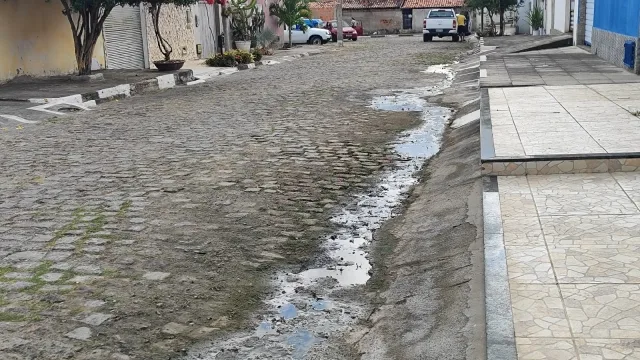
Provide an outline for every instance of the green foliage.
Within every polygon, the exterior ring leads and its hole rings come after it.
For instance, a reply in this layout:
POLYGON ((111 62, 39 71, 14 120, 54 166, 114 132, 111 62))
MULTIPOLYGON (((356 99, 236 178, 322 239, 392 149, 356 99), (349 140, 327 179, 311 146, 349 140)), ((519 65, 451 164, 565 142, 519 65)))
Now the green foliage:
POLYGON ((260 50, 256 49, 252 52, 252 55, 254 59, 256 62, 261 60, 263 55, 262 54, 260 50))
POLYGON ((486 9, 490 12, 497 13, 503 12, 515 6, 518 4, 518 0, 465 0, 465 6, 471 9, 476 10, 486 9))
POLYGON ((526 18, 527 23, 535 30, 537 30, 543 27, 544 17, 543 9, 536 5, 527 13, 526 18))
POLYGON ((271 15, 278 18, 278 24, 287 26, 289 33, 289 46, 292 45, 291 33, 293 27, 298 26, 306 30, 306 26, 301 18, 311 17, 311 11, 309 7, 311 0, 279 0, 278 2, 270 4, 269 9, 271 15))
POLYGON ((229 10, 231 17, 231 27, 233 39, 235 41, 251 41, 252 37, 252 19, 257 11, 256 0, 230 0, 230 5, 229 10))
POLYGON ((247 64, 252 63, 254 59, 252 54, 246 51, 240 50, 233 50, 222 53, 224 54, 218 54, 206 60, 205 64, 212 67, 233 67, 239 64, 247 64))
POLYGON ((262 49, 268 49, 272 47, 274 43, 278 40, 278 37, 272 30, 268 29, 263 29, 262 31, 256 34, 256 38, 257 46, 258 47, 262 49))

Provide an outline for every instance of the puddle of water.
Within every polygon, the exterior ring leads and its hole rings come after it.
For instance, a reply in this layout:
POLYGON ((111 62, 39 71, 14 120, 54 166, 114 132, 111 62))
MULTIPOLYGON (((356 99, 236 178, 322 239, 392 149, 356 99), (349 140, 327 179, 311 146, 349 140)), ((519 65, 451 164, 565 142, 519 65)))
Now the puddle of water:
POLYGON ((373 234, 386 221, 391 218, 411 187, 418 181, 416 174, 428 159, 438 152, 442 136, 451 113, 451 109, 428 104, 424 98, 439 94, 442 89, 451 85, 454 74, 445 66, 430 67, 426 72, 444 74, 445 78, 438 86, 398 91, 392 95, 375 97, 370 106, 381 111, 406 111, 421 112, 422 125, 403 133, 392 146, 401 158, 394 168, 382 174, 379 184, 369 192, 356 196, 355 202, 331 218, 339 230, 326 239, 325 246, 332 261, 329 265, 310 269, 296 274, 282 273, 277 276, 275 296, 266 303, 273 309, 270 315, 265 317, 252 334, 239 334, 223 342, 190 352, 190 359, 220 359, 218 349, 227 347, 239 350, 237 359, 304 359, 322 339, 345 331, 362 315, 363 307, 352 302, 340 301, 339 297, 331 297, 332 292, 356 285, 363 285, 369 280, 372 267, 368 259, 368 248, 373 238, 373 234), (256 335, 261 341, 255 341, 256 335))

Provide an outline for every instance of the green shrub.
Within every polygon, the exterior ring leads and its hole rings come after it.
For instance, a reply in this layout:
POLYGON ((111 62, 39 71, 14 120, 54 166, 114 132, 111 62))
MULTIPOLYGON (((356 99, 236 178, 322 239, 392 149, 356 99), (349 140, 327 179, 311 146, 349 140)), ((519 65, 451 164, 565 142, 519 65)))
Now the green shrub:
POLYGON ((258 49, 254 50, 252 54, 254 59, 256 62, 261 60, 263 55, 262 54, 258 49))
POLYGON ((237 63, 242 64, 247 64, 252 63, 254 62, 253 55, 249 52, 241 50, 234 50, 233 52, 237 63))
POLYGON ((247 51, 237 50, 232 50, 226 52, 222 54, 218 54, 206 60, 205 64, 212 67, 233 67, 239 64, 248 64, 253 62, 253 55, 247 51))

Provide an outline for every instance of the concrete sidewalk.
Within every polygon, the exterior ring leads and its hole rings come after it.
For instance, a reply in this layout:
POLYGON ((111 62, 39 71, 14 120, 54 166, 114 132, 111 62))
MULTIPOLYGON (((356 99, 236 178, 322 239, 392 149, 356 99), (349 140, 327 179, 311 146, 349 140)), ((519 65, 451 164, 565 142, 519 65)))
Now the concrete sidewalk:
POLYGON ((565 47, 551 50, 537 50, 515 54, 493 52, 483 57, 481 68, 481 159, 485 182, 483 198, 487 359, 534 359, 569 360, 640 359, 640 185, 640 102, 640 78, 577 48, 565 47))
POLYGON ((173 80, 173 84, 191 81, 193 76, 190 70, 186 69, 172 72, 160 72, 156 70, 145 69, 141 70, 105 70, 93 72, 104 76, 104 80, 86 81, 72 80, 72 76, 59 76, 38 78, 26 77, 21 77, 0 86, 0 101, 18 101, 43 102, 38 99, 64 98, 80 94, 84 101, 101 99, 103 93, 110 93, 104 89, 112 89, 124 84, 138 84, 141 88, 145 83, 151 86, 154 81, 156 87, 166 85, 173 80))
MULTIPOLYGON (((501 314, 505 321, 511 315, 513 327, 503 332, 505 342, 514 341, 518 359, 636 359, 640 358, 640 279, 640 176, 633 173, 583 174, 516 177, 498 177, 498 192, 485 193, 485 216, 497 220, 485 224, 485 251, 494 254, 504 248, 506 260, 506 271, 493 273, 488 287, 503 283, 510 291, 510 308, 501 314), (511 330, 516 338, 508 337, 511 330)), ((487 293, 487 309, 500 302, 499 294, 487 293)), ((488 319, 495 318, 495 314, 487 313, 488 319)), ((501 359, 509 357, 493 357, 490 359, 501 359)))
POLYGON ((577 47, 566 47, 557 49, 525 52, 516 54, 487 54, 481 66, 481 77, 480 82, 482 87, 534 86, 539 85, 568 85, 591 84, 618 83, 640 82, 640 78, 597 57, 577 47))

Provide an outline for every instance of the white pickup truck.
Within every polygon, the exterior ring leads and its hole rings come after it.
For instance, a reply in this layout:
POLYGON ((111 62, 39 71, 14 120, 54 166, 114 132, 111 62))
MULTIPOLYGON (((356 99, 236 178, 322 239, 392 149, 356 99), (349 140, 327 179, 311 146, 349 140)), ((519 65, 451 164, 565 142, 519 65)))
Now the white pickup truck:
POLYGON ((429 11, 423 22, 423 41, 425 42, 432 41, 433 37, 436 36, 440 38, 450 36, 452 37, 452 41, 456 42, 460 40, 457 31, 457 23, 456 14, 453 9, 434 9, 429 11))
MULTIPOLYGON (((297 27, 292 29, 291 35, 292 35, 292 44, 304 44, 321 45, 326 43, 331 40, 331 33, 329 30, 317 28, 312 28, 308 27, 305 31, 303 31, 297 27)), ((289 31, 285 30, 284 39, 287 43, 289 39, 289 31)))

